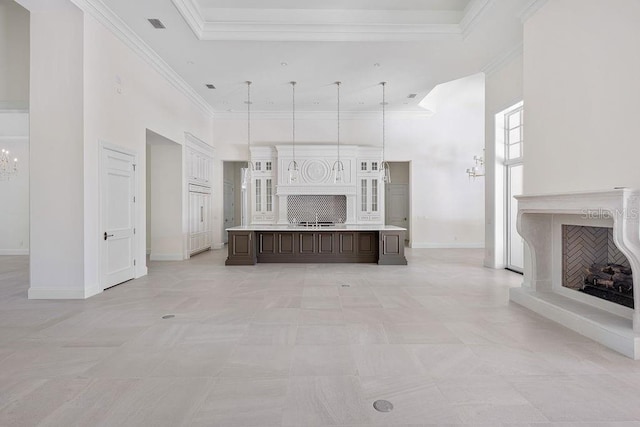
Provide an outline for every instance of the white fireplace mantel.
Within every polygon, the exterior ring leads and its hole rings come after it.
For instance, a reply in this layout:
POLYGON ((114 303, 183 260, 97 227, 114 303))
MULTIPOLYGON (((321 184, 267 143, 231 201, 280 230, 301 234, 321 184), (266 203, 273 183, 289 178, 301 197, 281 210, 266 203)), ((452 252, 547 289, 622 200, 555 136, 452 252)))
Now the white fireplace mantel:
POLYGON ((624 188, 610 190, 574 193, 516 196, 519 205, 517 227, 530 252, 530 263, 525 268, 524 282, 521 288, 514 288, 509 292, 511 300, 632 358, 640 360, 640 191, 624 188), (557 270, 561 264, 557 241, 559 223, 569 223, 600 226, 604 222, 612 225, 614 242, 618 248, 629 260, 633 273, 634 309, 621 308, 614 310, 607 309, 608 302, 599 304, 595 296, 592 304, 570 298, 556 291, 562 284, 555 283, 561 276, 557 270), (627 316, 622 310, 628 310, 627 316))

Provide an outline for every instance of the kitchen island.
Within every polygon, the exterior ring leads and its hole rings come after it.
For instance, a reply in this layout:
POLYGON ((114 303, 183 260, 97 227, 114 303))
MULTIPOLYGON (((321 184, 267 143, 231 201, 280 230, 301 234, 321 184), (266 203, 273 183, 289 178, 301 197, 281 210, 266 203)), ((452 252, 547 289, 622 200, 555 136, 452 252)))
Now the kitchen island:
POLYGON ((376 225, 339 225, 323 226, 275 225, 255 225, 228 228, 228 256, 225 265, 253 265, 257 263, 376 263, 382 265, 406 265, 407 261, 404 255, 404 243, 406 229, 394 226, 376 225))

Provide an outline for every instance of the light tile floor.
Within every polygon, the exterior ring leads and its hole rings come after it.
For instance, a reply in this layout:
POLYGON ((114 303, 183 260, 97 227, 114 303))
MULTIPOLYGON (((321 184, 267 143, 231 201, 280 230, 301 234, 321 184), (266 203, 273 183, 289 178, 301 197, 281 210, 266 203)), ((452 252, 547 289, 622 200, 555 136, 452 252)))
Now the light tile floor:
POLYGON ((380 426, 473 425, 494 426, 640 426, 640 362, 635 362, 508 301, 508 287, 520 285, 521 275, 483 268, 479 250, 407 250, 409 266, 264 264, 250 267, 224 267, 225 251, 211 251, 184 262, 150 262, 149 276, 126 283, 84 301, 27 301, 27 257, 0 257, 0 426, 330 426, 380 426), (371 403, 382 398, 395 404, 392 412, 376 413, 371 403), (163 320, 165 314, 175 314, 175 318, 163 320))

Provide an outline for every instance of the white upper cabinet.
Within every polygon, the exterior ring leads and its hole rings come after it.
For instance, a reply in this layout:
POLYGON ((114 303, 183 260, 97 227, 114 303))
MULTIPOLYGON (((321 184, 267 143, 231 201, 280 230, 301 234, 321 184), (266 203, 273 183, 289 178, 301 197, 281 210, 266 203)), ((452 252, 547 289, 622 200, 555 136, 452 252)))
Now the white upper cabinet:
POLYGON ((277 181, 276 166, 276 153, 273 147, 252 147, 251 154, 254 169, 252 173, 248 190, 251 196, 251 222, 255 224, 273 224, 276 220, 276 185, 277 181))

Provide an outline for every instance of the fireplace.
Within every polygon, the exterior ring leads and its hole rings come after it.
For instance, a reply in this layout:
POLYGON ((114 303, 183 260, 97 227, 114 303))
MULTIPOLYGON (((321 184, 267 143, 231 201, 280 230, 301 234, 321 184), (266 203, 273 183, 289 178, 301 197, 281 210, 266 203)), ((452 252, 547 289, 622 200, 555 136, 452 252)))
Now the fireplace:
POLYGON ((634 309, 632 269, 627 258, 619 249, 613 240, 613 228, 562 224, 562 286, 571 289, 634 309))
POLYGON ((525 260, 524 279, 522 287, 510 289, 510 300, 634 359, 640 359, 640 280, 631 273, 640 271, 640 191, 621 188, 597 192, 516 196, 519 204, 518 219, 518 231, 525 241, 530 256, 525 260), (624 295, 625 304, 613 297, 616 293, 624 295), (567 238, 570 233, 574 240, 567 238))

